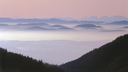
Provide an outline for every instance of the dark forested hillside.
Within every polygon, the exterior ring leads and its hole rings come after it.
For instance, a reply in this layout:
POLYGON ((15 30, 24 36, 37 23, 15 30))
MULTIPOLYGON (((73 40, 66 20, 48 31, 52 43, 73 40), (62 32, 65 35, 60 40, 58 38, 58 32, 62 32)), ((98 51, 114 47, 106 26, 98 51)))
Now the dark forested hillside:
POLYGON ((128 34, 127 34, 123 36, 121 36, 117 38, 113 41, 104 45, 97 49, 95 49, 91 51, 77 59, 73 61, 60 65, 60 67, 66 70, 66 71, 75 72, 128 72, 128 34))
POLYGON ((34 59, 27 56, 24 56, 20 54, 18 54, 11 52, 7 52, 7 50, 2 48, 0 48, 0 72, 65 72, 63 69, 59 68, 55 65, 51 65, 47 63, 43 63, 42 60, 37 61, 37 60, 34 59))
POLYGON ((27 56, 22 56, 24 55, 14 53, 12 52, 8 52, 6 49, 0 48, 0 72, 65 72, 63 69, 65 69, 66 71, 73 72, 128 72, 128 34, 121 36, 117 38, 113 41, 104 45, 89 52, 77 59, 73 61, 66 63, 62 65, 61 64, 59 69, 56 65, 51 65, 47 63, 42 62, 42 60, 39 60, 39 61, 27 56))

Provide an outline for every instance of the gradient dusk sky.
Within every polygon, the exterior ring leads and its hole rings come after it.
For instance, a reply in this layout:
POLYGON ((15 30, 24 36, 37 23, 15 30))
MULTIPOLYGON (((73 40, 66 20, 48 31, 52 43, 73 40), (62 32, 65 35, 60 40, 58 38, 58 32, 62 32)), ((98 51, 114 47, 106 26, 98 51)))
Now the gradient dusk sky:
POLYGON ((99 17, 106 16, 112 17, 110 16, 120 15, 126 17, 128 17, 128 0, 0 0, 0 17, 9 17, 16 18, 14 17, 27 18, 43 18, 62 17, 71 17, 77 19, 83 18, 86 17, 95 16, 99 17))

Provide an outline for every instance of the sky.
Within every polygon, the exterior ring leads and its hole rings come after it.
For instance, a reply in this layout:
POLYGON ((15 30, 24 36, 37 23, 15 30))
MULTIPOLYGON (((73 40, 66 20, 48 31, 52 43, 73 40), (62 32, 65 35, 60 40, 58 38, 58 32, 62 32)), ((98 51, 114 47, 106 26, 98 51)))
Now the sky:
MULTIPOLYGON (((60 24, 62 23, 57 24, 53 22, 54 23, 45 23, 48 25, 37 25, 38 23, 21 23, 13 22, 15 23, 4 22, 0 22, 0 47, 6 48, 9 51, 17 53, 20 53, 27 56, 27 55, 36 59, 41 59, 45 62, 53 64, 60 64, 76 59, 90 51, 103 45, 113 40, 119 36, 123 35, 127 33, 128 33, 128 26, 126 21, 125 21, 126 23, 121 22, 125 24, 114 24, 102 23, 80 24, 82 23, 74 24, 60 24)), ((0 0, 0 17, 14 18, 18 17, 19 18, 47 18, 60 17, 68 19, 67 17, 76 19, 80 19, 83 20, 80 18, 86 19, 83 17, 90 17, 89 21, 90 20, 99 21, 94 19, 96 19, 102 17, 104 17, 99 20, 103 20, 107 22, 112 22, 115 20, 126 20, 128 19, 128 0, 0 0), (123 18, 127 16, 127 19, 123 18), (124 17, 119 17, 122 16, 124 17), (110 17, 112 18, 107 18, 110 17)))
POLYGON ((61 17, 71 17, 77 19, 83 18, 86 17, 95 16, 99 17, 106 16, 111 17, 116 15, 120 15, 126 17, 128 17, 128 0, 0 0, 0 17, 9 17, 13 18, 17 17, 24 18, 44 18, 61 17))

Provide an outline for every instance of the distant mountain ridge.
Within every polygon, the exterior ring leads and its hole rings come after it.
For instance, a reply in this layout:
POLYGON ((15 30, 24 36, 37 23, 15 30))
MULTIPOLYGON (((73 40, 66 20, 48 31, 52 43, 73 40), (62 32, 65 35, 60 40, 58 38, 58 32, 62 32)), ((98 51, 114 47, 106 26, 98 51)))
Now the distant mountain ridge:
POLYGON ((128 21, 128 17, 124 17, 124 16, 112 16, 113 17, 103 16, 99 18, 97 16, 85 17, 80 19, 74 19, 75 18, 67 17, 67 18, 63 18, 63 17, 53 17, 53 18, 34 18, 34 19, 26 18, 26 19, 25 18, 2 18, 2 17, 0 17, 0 22, 47 22, 47 20, 51 21, 52 23, 53 21, 50 20, 54 20, 55 23, 55 19, 57 19, 58 20, 58 22, 61 21, 62 23, 64 22, 64 23, 73 23, 77 21, 79 22, 79 21, 94 21, 94 22, 107 22, 108 24, 109 22, 114 22, 114 21, 122 21, 122 20, 127 20, 128 21), (66 20, 67 22, 65 22, 66 20), (24 20, 25 19, 25 20, 24 20), (32 21, 33 20, 33 21, 32 21))
POLYGON ((67 71, 72 72, 128 72, 128 34, 127 34, 123 36, 121 36, 117 38, 113 41, 102 46, 91 51, 77 59, 61 65, 59 66, 67 71))
POLYGON ((128 17, 120 16, 114 16, 110 17, 106 16, 103 16, 99 18, 96 16, 92 16, 90 17, 86 17, 81 19, 81 20, 94 21, 101 21, 109 23, 110 22, 118 21, 127 20, 128 22, 128 17))
POLYGON ((0 18, 0 22, 10 22, 14 23, 12 22, 17 23, 15 22, 20 23, 50 23, 63 24, 74 24, 78 23, 76 24, 81 23, 93 23, 98 24, 103 23, 105 22, 99 21, 85 21, 87 20, 81 21, 75 20, 71 21, 58 19, 57 18, 43 19, 18 19, 4 18, 0 18))
POLYGON ((117 21, 109 23, 107 24, 119 25, 128 25, 128 21, 124 20, 122 21, 117 21))

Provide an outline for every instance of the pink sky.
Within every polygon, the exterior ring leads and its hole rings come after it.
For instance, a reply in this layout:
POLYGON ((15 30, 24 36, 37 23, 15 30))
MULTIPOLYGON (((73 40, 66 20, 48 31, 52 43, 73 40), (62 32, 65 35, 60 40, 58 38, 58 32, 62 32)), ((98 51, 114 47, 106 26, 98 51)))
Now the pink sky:
POLYGON ((11 17, 30 18, 42 18, 49 17, 47 18, 56 17, 70 17, 78 19, 85 17, 95 16, 100 17, 104 16, 108 16, 110 17, 115 15, 119 15, 123 16, 128 17, 128 0, 0 0, 0 17, 11 17))

